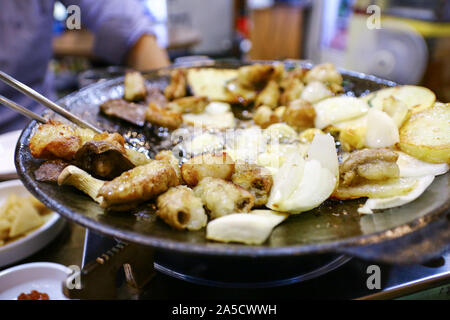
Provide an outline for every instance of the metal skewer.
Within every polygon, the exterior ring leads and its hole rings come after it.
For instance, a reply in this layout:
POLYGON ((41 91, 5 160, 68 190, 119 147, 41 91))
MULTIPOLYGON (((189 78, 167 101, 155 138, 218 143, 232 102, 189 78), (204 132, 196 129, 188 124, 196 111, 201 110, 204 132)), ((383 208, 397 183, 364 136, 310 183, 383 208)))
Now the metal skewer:
POLYGON ((46 119, 27 109, 10 100, 5 97, 1 95, 0 96, 0 103, 18 112, 27 117, 42 123, 46 123, 46 119))
MULTIPOLYGON (((73 114, 55 103, 42 95, 36 91, 17 80, 0 70, 0 80, 35 100, 41 104, 49 108, 58 114, 79 126, 83 128, 88 128, 98 133, 102 132, 101 130, 92 125, 73 114)), ((1 97, 0 102, 5 105, 22 114, 35 120, 42 122, 46 122, 46 120, 36 114, 21 106, 11 101, 4 97, 1 97)))

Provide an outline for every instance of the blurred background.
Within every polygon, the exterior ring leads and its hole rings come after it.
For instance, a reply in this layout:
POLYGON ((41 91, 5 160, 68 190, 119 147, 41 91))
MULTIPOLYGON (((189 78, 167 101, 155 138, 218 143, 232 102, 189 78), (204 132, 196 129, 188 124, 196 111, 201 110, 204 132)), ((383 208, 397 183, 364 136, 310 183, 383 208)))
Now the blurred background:
MULTIPOLYGON (((200 57, 205 56, 216 59, 268 60, 303 59, 316 63, 331 62, 339 67, 375 75, 404 84, 421 84, 433 90, 441 101, 450 102, 450 0, 444 0, 208 0, 141 0, 149 18, 158 26, 157 31, 159 39, 164 39, 172 62, 183 60, 188 56, 200 57), (378 15, 371 5, 381 9, 378 21, 372 19, 378 15)), ((95 81, 120 74, 124 69, 120 66, 111 66, 93 56, 92 51, 94 36, 86 29, 69 31, 65 28, 66 8, 57 1, 54 8, 54 55, 50 67, 55 72, 57 92, 61 95, 95 81)))

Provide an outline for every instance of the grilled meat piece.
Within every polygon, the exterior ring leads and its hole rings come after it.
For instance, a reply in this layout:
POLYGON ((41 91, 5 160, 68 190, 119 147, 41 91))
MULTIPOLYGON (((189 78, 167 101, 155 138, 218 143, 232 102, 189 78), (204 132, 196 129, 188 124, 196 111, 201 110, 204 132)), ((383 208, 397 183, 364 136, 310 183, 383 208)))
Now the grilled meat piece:
POLYGON ((123 99, 112 99, 107 101, 100 105, 100 109, 104 114, 118 118, 129 122, 138 126, 142 126, 145 124, 145 120, 146 106, 126 101, 123 99))
POLYGON ((144 202, 153 198, 173 187, 178 184, 178 179, 174 169, 168 161, 162 160, 155 160, 145 165, 136 167, 123 173, 118 177, 110 181, 105 183, 99 191, 98 196, 103 197, 102 207, 119 207, 125 205, 130 205, 144 202))
POLYGON ((48 122, 50 123, 41 124, 31 138, 29 144, 30 150, 33 157, 38 158, 51 160, 52 159, 62 159, 70 161, 81 146, 83 142, 77 129, 73 126, 53 121, 48 122))
POLYGON ((186 96, 186 85, 187 81, 186 76, 186 71, 183 69, 176 69, 171 71, 170 80, 170 81, 169 85, 165 88, 164 93, 167 99, 171 100, 181 98, 185 96, 186 96))
POLYGON ((396 162, 398 158, 398 154, 390 149, 382 148, 376 149, 364 149, 353 152, 344 160, 339 169, 341 181, 340 184, 347 186, 354 185, 367 180, 385 180, 399 177, 399 168, 396 162))
POLYGON ((217 154, 207 153, 192 158, 181 165, 181 174, 184 181, 190 186, 196 186, 204 177, 212 177, 226 180, 230 180, 233 173, 235 164, 231 157, 224 153, 217 154))
POLYGON ((204 204, 211 219, 214 219, 228 214, 240 212, 249 212, 254 205, 255 199, 253 195, 243 188, 231 182, 216 178, 206 177, 200 181, 200 183, 193 189, 196 196, 202 199, 203 204, 204 204))
POLYGON ((207 225, 207 216, 203 207, 203 204, 200 198, 196 197, 193 191, 186 186, 176 186, 178 187, 171 188, 166 192, 157 198, 157 205, 158 209, 156 213, 161 219, 174 228, 180 230, 184 229, 193 230, 198 230, 207 225))
POLYGON ((154 103, 150 103, 146 111, 146 120, 152 124, 159 126, 165 127, 171 130, 177 129, 182 123, 182 114, 179 112, 171 110, 167 108, 161 107, 154 103))
POLYGON ((236 164, 234 173, 231 179, 233 183, 243 188, 251 193, 255 198, 255 206, 262 206, 266 204, 270 193, 273 182, 273 179, 270 171, 264 167, 254 164, 242 163, 244 164, 236 164))
POLYGON ((42 164, 40 166, 34 173, 37 181, 46 182, 54 182, 56 183, 60 174, 69 164, 69 163, 62 160, 56 159, 58 160, 54 160, 46 161, 42 164))

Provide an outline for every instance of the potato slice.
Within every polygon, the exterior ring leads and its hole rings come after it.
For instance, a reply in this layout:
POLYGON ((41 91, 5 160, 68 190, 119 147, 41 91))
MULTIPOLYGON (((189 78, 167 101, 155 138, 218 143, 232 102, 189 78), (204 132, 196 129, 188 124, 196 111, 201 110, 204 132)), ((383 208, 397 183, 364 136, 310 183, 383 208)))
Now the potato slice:
POLYGON ((216 219, 210 222, 207 226, 207 230, 206 239, 224 242, 237 242, 247 244, 261 244, 266 241, 275 226, 276 226, 287 218, 287 214, 283 214, 270 210, 254 210, 248 213, 236 213, 227 215, 216 219))
POLYGON ((23 234, 42 225, 44 222, 43 218, 39 215, 38 211, 35 209, 30 201, 22 201, 17 203, 12 209, 11 207, 11 214, 15 217, 11 224, 11 228, 9 233, 9 237, 12 238, 23 234))
POLYGON ((396 207, 401 206, 408 203, 413 201, 419 197, 428 187, 432 183, 434 179, 434 175, 426 175, 428 176, 419 177, 417 185, 409 192, 407 194, 385 198, 372 198, 367 200, 363 207, 359 208, 357 212, 364 214, 372 214, 374 209, 384 209, 396 207))
POLYGON ((354 97, 344 96, 334 97, 326 99, 320 102, 315 105, 315 110, 316 114, 315 121, 315 127, 321 129, 322 129, 329 125, 356 118, 362 116, 368 112, 369 108, 366 102, 360 99, 354 97))
POLYGON ((450 104, 437 104, 433 107, 411 116, 406 122, 400 130, 400 140, 398 146, 404 152, 423 161, 434 163, 450 163, 450 104))
POLYGON ((382 110, 383 108, 384 100, 392 96, 397 99, 406 104, 413 114, 422 111, 431 107, 435 103, 436 97, 434 93, 430 90, 424 87, 411 85, 400 86, 387 88, 379 90, 363 97, 362 99, 368 102, 370 106, 382 110))
POLYGON ((237 77, 238 70, 232 69, 223 69, 203 68, 198 69, 189 69, 187 75, 188 84, 195 96, 205 96, 214 101, 235 102, 233 96, 224 88, 227 82, 237 77))
POLYGON ((405 178, 391 179, 383 181, 373 182, 352 186, 344 186, 340 185, 337 190, 333 193, 332 197, 341 200, 355 199, 363 197, 376 198, 385 198, 397 196, 406 194, 416 187, 418 180, 417 178, 409 178, 405 178))

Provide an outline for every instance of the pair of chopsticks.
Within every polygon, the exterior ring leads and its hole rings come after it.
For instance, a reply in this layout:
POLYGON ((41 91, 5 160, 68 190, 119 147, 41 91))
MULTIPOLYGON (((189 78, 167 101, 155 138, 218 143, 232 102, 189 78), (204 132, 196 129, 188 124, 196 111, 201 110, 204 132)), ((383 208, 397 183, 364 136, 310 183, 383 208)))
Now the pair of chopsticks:
MULTIPOLYGON (((43 105, 70 121, 83 128, 87 128, 99 133, 103 132, 101 130, 73 114, 42 95, 36 91, 29 87, 7 74, 0 70, 0 80, 43 105)), ((33 112, 1 95, 0 96, 0 103, 18 112, 27 117, 42 123, 46 123, 47 120, 33 112)))

